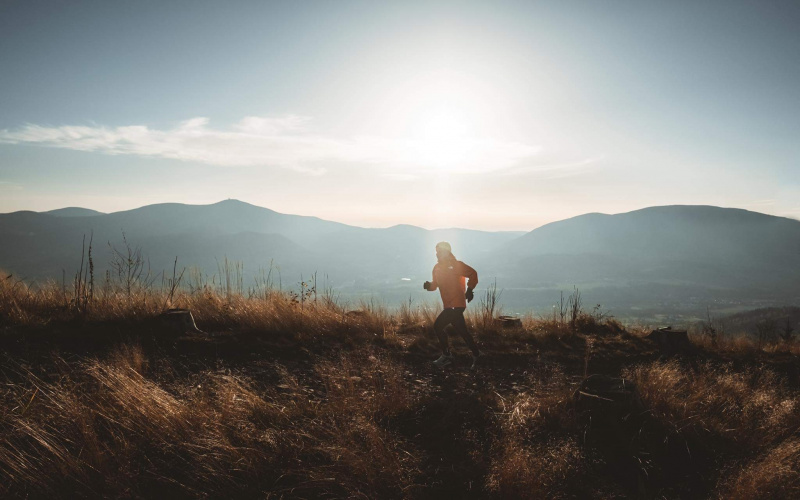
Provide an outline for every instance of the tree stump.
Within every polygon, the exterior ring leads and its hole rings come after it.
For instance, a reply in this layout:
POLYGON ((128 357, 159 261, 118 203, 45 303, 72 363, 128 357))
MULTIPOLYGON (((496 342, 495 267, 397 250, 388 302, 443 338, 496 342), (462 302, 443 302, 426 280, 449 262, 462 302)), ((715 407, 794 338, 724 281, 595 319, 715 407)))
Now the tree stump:
POLYGON ((690 353, 694 351, 694 346, 688 338, 688 334, 686 330, 677 330, 670 327, 661 328, 652 331, 646 338, 654 342, 664 354, 669 355, 685 353, 690 353))
POLYGON ((503 328, 522 328, 522 323, 521 319, 516 317, 510 316, 500 316, 495 319, 495 324, 503 328))
POLYGON ((158 316, 159 322, 163 327, 182 333, 189 331, 197 333, 205 333, 197 327, 192 314, 190 310, 186 309, 173 308, 162 313, 158 316))

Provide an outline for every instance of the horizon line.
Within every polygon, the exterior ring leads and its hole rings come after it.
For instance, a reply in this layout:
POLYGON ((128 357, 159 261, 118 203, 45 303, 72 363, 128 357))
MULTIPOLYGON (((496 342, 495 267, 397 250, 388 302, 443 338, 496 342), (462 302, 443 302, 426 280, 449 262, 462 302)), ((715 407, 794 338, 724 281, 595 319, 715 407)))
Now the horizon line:
POLYGON ((84 217, 112 215, 160 205, 177 205, 199 207, 204 207, 222 204, 228 202, 235 202, 270 211, 280 215, 284 215, 300 217, 308 217, 339 224, 358 229, 389 229, 400 226, 406 226, 431 231, 460 230, 500 233, 527 233, 550 224, 588 215, 622 215, 648 209, 672 207, 704 207, 739 210, 774 217, 784 218, 800 222, 800 218, 784 215, 775 215, 744 208, 731 206, 725 207, 716 205, 696 204, 676 204, 643 206, 632 210, 611 213, 599 212, 589 212, 544 223, 529 229, 480 229, 454 226, 442 227, 427 227, 402 222, 384 226, 361 226, 322 217, 318 215, 312 215, 281 212, 265 206, 255 204, 235 198, 228 198, 209 203, 160 202, 137 206, 132 208, 110 212, 104 212, 94 209, 75 205, 40 211, 25 209, 16 210, 11 212, 0 213, 0 215, 11 215, 16 213, 25 212, 44 214, 60 210, 72 209, 89 210, 97 213, 97 215, 89 215, 84 217))

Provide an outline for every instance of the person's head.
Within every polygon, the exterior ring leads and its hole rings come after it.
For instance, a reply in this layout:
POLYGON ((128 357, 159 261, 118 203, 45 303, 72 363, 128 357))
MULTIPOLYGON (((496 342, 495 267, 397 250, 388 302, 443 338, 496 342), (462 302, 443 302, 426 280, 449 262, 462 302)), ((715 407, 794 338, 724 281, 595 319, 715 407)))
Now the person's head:
POLYGON ((436 256, 439 261, 449 259, 454 257, 452 253, 450 243, 443 241, 436 244, 436 256))

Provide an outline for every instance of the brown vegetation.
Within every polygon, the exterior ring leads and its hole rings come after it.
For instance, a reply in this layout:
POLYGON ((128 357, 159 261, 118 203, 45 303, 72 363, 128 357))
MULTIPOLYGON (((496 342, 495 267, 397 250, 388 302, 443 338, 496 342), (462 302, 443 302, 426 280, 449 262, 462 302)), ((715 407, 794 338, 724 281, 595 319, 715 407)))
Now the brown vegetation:
POLYGON ((160 289, 131 282, 99 286, 52 284, 33 289, 10 278, 0 282, 0 409, 0 497, 138 497, 601 498, 796 498, 800 493, 800 405, 797 346, 782 342, 759 344, 745 340, 695 338, 698 350, 690 356, 666 358, 639 330, 630 330, 604 316, 566 307, 551 318, 524 317, 521 328, 506 329, 486 320, 485 311, 469 318, 486 355, 477 371, 469 372, 465 354, 446 372, 430 366, 437 353, 431 327, 436 310, 407 303, 395 314, 371 302, 351 308, 338 303, 332 295, 298 297, 268 289, 247 293, 202 286, 185 289, 169 281, 160 289), (575 390, 587 374, 599 373, 634 381, 643 408, 603 413, 603 402, 589 413, 575 405, 575 390), (164 330, 154 319, 167 307, 190 308, 205 335, 164 330))

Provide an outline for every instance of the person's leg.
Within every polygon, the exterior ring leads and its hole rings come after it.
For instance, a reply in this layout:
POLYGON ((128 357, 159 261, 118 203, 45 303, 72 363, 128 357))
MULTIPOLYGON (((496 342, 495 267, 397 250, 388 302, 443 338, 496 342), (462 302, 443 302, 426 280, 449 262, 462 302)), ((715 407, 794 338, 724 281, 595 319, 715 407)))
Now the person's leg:
POLYGON ((463 339, 472 352, 475 357, 479 356, 480 352, 472 336, 468 330, 467 327, 464 316, 464 308, 456 308, 454 312, 452 323, 455 329, 463 339))
POLYGON ((444 309, 437 318, 434 323, 434 330, 439 341, 441 350, 443 354, 448 355, 450 354, 447 335, 445 331, 445 327, 450 324, 451 320, 448 313, 448 309, 444 309))

